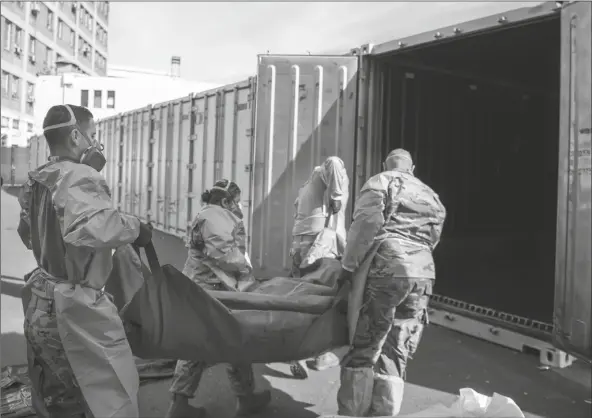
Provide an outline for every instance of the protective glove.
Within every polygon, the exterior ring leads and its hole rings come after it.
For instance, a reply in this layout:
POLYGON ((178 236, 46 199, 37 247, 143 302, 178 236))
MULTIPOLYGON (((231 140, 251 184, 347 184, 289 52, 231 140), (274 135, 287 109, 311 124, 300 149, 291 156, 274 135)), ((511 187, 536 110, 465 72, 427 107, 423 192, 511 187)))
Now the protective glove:
POLYGON ((133 244, 139 247, 144 247, 148 245, 151 241, 152 239, 152 234, 153 228, 152 224, 148 223, 142 223, 141 221, 140 226, 140 232, 138 237, 134 243, 133 244))
POLYGON ((330 200, 329 207, 333 214, 335 214, 339 212, 342 206, 342 202, 339 200, 330 200))

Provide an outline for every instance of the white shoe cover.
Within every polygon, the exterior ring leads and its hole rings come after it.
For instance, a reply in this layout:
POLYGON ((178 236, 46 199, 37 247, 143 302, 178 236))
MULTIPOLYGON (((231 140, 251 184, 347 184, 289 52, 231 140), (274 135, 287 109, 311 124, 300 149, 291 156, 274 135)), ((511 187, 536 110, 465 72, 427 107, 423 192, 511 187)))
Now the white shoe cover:
POLYGON ((374 382, 370 412, 369 416, 382 417, 393 417, 399 414, 402 404, 404 388, 404 381, 398 377, 379 374, 374 374, 374 382))
POLYGON ((374 383, 374 373, 372 368, 349 368, 345 367, 341 369, 341 385, 337 394, 338 414, 353 417, 363 417, 368 415, 372 401, 372 394, 374 383))

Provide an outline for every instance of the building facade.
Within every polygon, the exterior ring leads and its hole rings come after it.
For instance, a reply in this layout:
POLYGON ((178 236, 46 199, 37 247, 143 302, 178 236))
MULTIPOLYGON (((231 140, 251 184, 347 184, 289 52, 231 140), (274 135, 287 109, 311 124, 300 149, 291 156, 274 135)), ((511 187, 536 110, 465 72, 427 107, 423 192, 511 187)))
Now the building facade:
POLYGON ((172 57, 170 73, 134 68, 109 66, 107 76, 96 76, 70 72, 56 75, 48 75, 38 76, 37 87, 38 98, 35 103, 35 134, 42 134, 42 123, 44 116, 51 106, 58 104, 72 104, 87 107, 93 114, 96 119, 101 119, 139 108, 144 107, 149 104, 156 104, 176 99, 193 93, 197 93, 216 88, 219 84, 196 82, 179 78, 180 57, 172 57))
POLYGON ((37 99, 37 84, 40 76, 58 74, 65 71, 96 76, 107 75, 108 48, 109 1, 66 2, 62 1, 1 1, 1 45, 2 94, 1 101, 2 131, 2 146, 27 146, 27 140, 35 131, 35 103, 37 99))

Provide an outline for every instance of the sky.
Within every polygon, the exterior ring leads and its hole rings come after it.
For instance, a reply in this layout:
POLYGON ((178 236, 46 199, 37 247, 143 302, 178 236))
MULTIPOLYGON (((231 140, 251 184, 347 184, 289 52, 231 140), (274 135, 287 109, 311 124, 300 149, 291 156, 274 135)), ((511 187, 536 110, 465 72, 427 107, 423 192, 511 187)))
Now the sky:
POLYGON ((111 2, 109 33, 109 64, 169 72, 171 55, 181 56, 181 77, 196 82, 226 84, 241 81, 256 73, 257 54, 320 54, 325 53, 342 54, 357 46, 367 43, 377 44, 397 38, 412 35, 519 7, 536 5, 531 2, 353 2, 236 2, 232 3, 180 2, 111 2))

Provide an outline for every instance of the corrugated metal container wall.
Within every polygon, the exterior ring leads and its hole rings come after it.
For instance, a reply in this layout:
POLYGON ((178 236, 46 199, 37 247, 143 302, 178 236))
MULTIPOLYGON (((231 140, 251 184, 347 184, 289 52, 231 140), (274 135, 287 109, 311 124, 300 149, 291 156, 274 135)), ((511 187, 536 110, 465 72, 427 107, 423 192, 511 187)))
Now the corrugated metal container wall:
POLYGON ((27 181, 29 164, 29 147, 20 147, 14 146, 12 147, 1 147, 0 153, 1 155, 1 175, 4 183, 12 185, 22 185, 27 181))
POLYGON ((592 4, 585 2, 578 2, 567 6, 562 14, 562 23, 561 114, 559 160, 559 188, 557 234, 557 255, 555 289, 554 335, 556 345, 585 359, 592 360, 591 302, 590 297, 592 280, 591 251, 592 253, 591 212, 592 208, 591 153, 592 144, 591 137, 592 113, 591 85, 592 33, 591 28, 592 4))
MULTIPOLYGON (((294 202, 299 189, 309 177, 313 169, 329 156, 337 155, 343 159, 347 172, 351 176, 354 171, 354 159, 357 97, 357 56, 270 56, 259 56, 257 102, 253 217, 253 244, 250 254, 258 274, 266 277, 287 274, 291 261, 289 256, 294 215, 294 202)), ((352 203, 351 198, 347 209, 349 225, 352 203)))
MULTIPOLYGON (((226 86, 180 99, 140 109, 99 121, 98 126, 100 142, 104 144, 107 163, 105 175, 112 192, 113 202, 122 212, 135 215, 144 221, 151 221, 157 229, 183 238, 200 208, 200 198, 203 191, 212 187, 215 181, 222 178, 230 178, 242 188, 243 206, 248 207, 251 201, 250 192, 253 104, 255 83, 253 78, 243 82, 226 86)), ((245 218, 247 234, 251 228, 245 218)))

